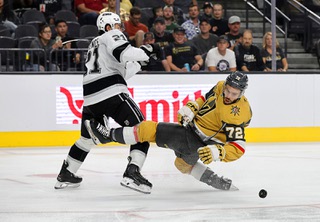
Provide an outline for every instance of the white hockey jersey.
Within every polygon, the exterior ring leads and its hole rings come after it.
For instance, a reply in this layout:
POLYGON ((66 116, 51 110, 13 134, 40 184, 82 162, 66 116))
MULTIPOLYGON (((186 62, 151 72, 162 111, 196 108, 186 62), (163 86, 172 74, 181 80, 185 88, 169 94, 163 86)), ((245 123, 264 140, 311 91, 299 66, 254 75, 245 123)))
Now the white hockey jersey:
POLYGON ((87 71, 83 79, 83 84, 84 106, 95 104, 120 93, 129 93, 127 87, 126 80, 136 74, 141 68, 137 61, 147 61, 149 58, 143 50, 130 45, 125 36, 120 30, 115 29, 107 32, 93 39, 89 46, 87 54, 86 65, 87 71))

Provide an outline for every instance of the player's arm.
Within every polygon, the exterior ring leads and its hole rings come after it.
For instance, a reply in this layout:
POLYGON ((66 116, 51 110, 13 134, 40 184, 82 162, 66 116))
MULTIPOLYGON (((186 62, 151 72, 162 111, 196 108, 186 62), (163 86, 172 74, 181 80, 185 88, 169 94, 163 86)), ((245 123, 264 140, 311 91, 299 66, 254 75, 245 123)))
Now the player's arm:
POLYGON ((197 55, 194 57, 196 61, 196 65, 195 63, 191 68, 191 70, 196 71, 200 70, 203 64, 203 60, 201 56, 202 55, 197 55))
POLYGON ((245 147, 246 143, 244 137, 244 124, 238 126, 230 124, 227 124, 224 129, 227 137, 227 141, 224 145, 222 144, 218 144, 205 146, 198 149, 199 158, 203 163, 208 164, 214 161, 230 162, 239 159, 245 152, 245 147))
POLYGON ((139 61, 146 61, 150 58, 148 56, 142 49, 131 46, 124 34, 121 31, 117 30, 113 30, 112 34, 104 36, 101 38, 105 38, 103 42, 105 42, 105 43, 114 57, 121 63, 125 65, 127 62, 132 61, 130 62, 139 61))

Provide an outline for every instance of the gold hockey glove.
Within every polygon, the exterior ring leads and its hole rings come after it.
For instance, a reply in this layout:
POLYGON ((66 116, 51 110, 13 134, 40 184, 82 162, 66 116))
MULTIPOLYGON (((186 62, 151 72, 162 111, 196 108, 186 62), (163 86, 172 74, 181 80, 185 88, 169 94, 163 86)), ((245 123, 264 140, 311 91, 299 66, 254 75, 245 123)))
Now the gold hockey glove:
POLYGON ((192 121, 194 117, 197 113, 199 109, 199 105, 195 102, 194 101, 190 101, 178 111, 178 122, 184 126, 187 126, 189 122, 191 122, 192 121))
POLYGON ((218 144, 214 144, 216 145, 209 145, 198 149, 198 154, 201 161, 205 164, 209 164, 213 161, 220 161, 224 159, 226 154, 224 147, 218 144))

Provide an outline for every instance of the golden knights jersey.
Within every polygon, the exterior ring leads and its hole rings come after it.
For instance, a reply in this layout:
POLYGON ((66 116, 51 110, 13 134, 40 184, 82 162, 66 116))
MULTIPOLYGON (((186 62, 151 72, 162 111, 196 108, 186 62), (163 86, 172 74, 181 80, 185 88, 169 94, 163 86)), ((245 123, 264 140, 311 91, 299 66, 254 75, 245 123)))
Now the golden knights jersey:
POLYGON ((89 46, 87 54, 86 65, 87 71, 83 79, 84 106, 95 104, 120 93, 129 93, 126 84, 126 80, 136 74, 141 68, 137 61, 145 61, 149 59, 143 50, 131 46, 124 34, 119 30, 115 29, 104 33, 104 34, 93 39, 89 46))
POLYGON ((199 110, 194 119, 195 126, 200 133, 207 137, 209 137, 217 133, 211 140, 224 144, 224 147, 226 151, 226 157, 223 161, 229 162, 239 158, 245 151, 245 133, 244 129, 250 122, 252 115, 251 109, 247 98, 243 95, 237 102, 227 105, 223 103, 223 95, 224 81, 219 81, 215 87, 206 94, 206 98, 200 97, 196 101, 199 105, 199 110))

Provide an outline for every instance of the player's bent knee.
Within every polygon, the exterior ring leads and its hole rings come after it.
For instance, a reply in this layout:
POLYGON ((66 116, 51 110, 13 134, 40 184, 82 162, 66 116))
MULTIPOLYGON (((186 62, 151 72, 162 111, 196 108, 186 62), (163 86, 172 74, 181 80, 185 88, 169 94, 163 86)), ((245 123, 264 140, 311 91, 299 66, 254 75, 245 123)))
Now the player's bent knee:
POLYGON ((156 132, 157 124, 159 123, 152 121, 144 121, 140 123, 140 124, 137 128, 139 141, 142 142, 155 142, 156 132))
POLYGON ((176 158, 174 163, 176 167, 181 173, 186 174, 190 174, 191 171, 193 166, 187 163, 181 158, 178 157, 176 158))
POLYGON ((89 139, 81 136, 76 142, 76 145, 80 148, 88 152, 89 150, 90 152, 91 148, 95 146, 95 145, 91 138, 89 139))

